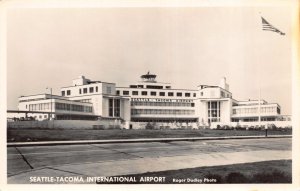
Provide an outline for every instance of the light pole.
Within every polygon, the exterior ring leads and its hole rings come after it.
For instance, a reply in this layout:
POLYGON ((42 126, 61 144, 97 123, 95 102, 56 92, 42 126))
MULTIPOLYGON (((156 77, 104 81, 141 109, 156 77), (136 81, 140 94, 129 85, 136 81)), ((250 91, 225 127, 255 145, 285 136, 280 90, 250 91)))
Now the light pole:
POLYGON ((52 88, 47 88, 49 87, 46 88, 47 90, 50 89, 50 102, 51 100, 50 105, 50 116, 49 120, 53 119, 52 118, 52 88))

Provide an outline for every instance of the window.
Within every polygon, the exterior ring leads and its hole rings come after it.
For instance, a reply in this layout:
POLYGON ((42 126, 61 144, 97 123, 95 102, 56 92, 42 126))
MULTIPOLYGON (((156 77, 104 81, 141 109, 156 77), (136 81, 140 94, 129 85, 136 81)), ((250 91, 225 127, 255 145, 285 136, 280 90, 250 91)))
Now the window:
POLYGON ((71 95, 71 90, 67 90, 67 95, 71 95))
POLYGON ((83 93, 86 94, 87 92, 87 88, 83 88, 83 93))
POLYGON ((123 91, 123 95, 129 95, 129 91, 123 91))
POLYGON ((118 89, 116 92, 117 95, 120 95, 120 91, 118 89))
POLYGON ((208 102, 208 119, 209 123, 212 122, 219 122, 220 120, 220 102, 216 101, 210 101, 212 102, 208 102))
POLYGON ((165 96, 165 92, 159 92, 159 96, 165 96))
POLYGON ((147 85, 146 88, 149 89, 163 89, 163 86, 159 86, 147 85))
POLYGON ((151 92, 150 95, 152 96, 156 96, 156 92, 151 92))
POLYGON ((182 97, 182 93, 181 92, 177 92, 177 96, 180 97, 182 97))
POLYGON ((147 91, 142 91, 142 95, 146 95, 145 96, 147 95, 147 91))
POLYGON ((98 92, 98 86, 96 86, 96 92, 98 92))
POLYGON ((172 92, 168 92, 168 96, 170 97, 174 96, 174 93, 172 92))
POLYGON ((65 96, 65 91, 62 91, 61 94, 63 96, 65 96))
POLYGON ((82 92, 80 88, 79 90, 79 94, 83 93, 82 92))
POLYGON ((190 97, 190 93, 185 93, 185 97, 190 97))
POLYGON ((138 91, 132 91, 132 95, 138 95, 138 91))
POLYGON ((221 92, 221 96, 222 98, 225 97, 225 94, 222 90, 221 92))
POLYGON ((113 99, 109 99, 109 116, 112 117, 113 117, 113 99))
POLYGON ((120 117, 120 100, 118 99, 114 99, 114 117, 120 117))
POLYGON ((193 103, 191 103, 191 107, 194 107, 196 105, 193 103))
POLYGON ((109 86, 107 87, 106 88, 107 94, 111 94, 111 87, 109 86))
POLYGON ((94 91, 94 87, 90 87, 89 89, 89 93, 93 93, 94 91))
POLYGON ((193 97, 196 97, 196 93, 193 93, 193 97))
POLYGON ((239 119, 234 119, 230 120, 233 122, 239 122, 239 119))
POLYGON ((234 110, 233 108, 233 114, 236 114, 237 113, 235 108, 234 110))
POLYGON ((201 92, 201 96, 203 96, 203 92, 201 92))

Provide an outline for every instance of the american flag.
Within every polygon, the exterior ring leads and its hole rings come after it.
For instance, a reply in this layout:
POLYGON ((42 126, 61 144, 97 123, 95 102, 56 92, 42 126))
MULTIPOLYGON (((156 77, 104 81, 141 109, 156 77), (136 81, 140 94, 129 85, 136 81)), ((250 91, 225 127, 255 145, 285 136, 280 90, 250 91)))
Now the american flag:
POLYGON ((284 35, 286 34, 282 32, 273 26, 269 23, 262 17, 261 16, 262 20, 262 29, 267 31, 271 31, 279 33, 280 35, 284 35))

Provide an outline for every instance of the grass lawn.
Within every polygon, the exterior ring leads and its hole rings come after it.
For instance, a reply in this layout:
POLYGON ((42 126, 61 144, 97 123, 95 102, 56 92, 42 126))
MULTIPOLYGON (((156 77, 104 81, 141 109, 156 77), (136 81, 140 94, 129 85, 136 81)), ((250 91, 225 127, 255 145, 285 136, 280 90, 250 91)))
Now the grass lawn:
POLYGON ((183 184, 208 184, 212 183, 216 184, 229 183, 286 183, 292 183, 292 160, 276 160, 274 161, 268 161, 251 163, 228 165, 223 166, 207 167, 203 167, 186 169, 165 171, 157 172, 150 172, 141 174, 127 175, 124 176, 128 177, 135 177, 138 181, 142 177, 165 177, 165 183, 170 184, 180 184, 174 180, 181 180, 183 184), (192 179, 194 182, 191 182, 192 179), (194 181, 198 180, 197 182, 194 181))
MULTIPOLYGON (((259 130, 214 130, 210 129, 194 130, 85 130, 63 129, 49 129, 45 130, 39 129, 7 129, 7 141, 10 142, 37 141, 51 141, 74 140, 97 140, 120 139, 125 139, 148 138, 169 138, 192 137, 211 137, 234 136, 246 136, 265 135, 265 131, 259 130)), ((274 130, 268 130, 268 135, 291 135, 293 130, 289 129, 284 131, 274 130)))

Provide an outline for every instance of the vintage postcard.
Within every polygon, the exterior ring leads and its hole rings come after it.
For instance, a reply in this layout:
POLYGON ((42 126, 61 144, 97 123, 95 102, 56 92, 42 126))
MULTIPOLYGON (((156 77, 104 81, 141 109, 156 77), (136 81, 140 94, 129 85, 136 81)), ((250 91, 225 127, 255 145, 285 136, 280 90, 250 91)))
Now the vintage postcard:
POLYGON ((246 1, 211 1, 189 2, 178 1, 144 2, 95 1, 81 2, 77 1, 63 2, 48 1, 42 2, 8 1, 0 2, 3 25, 1 50, 4 86, 1 91, 6 106, 2 108, 3 157, 3 190, 18 189, 18 185, 32 186, 63 185, 65 189, 79 188, 137 190, 159 187, 169 189, 219 189, 272 190, 281 189, 294 190, 299 189, 299 135, 299 121, 296 114, 299 76, 297 55, 299 14, 297 1, 274 1, 252 2, 246 1))

